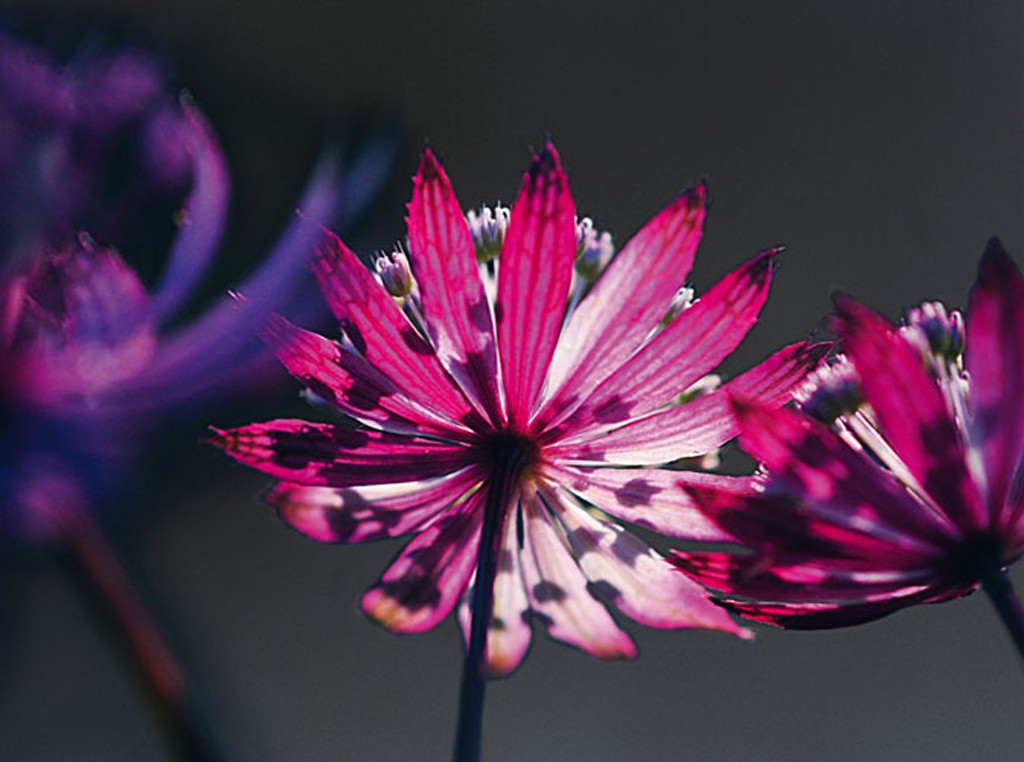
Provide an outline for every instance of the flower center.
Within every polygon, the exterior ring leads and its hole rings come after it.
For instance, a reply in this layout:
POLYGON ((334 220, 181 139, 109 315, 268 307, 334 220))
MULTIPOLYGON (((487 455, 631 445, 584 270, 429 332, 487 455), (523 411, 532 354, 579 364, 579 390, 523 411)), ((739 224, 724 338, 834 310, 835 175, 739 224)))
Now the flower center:
POLYGON ((503 473, 520 482, 526 477, 540 458, 540 448, 534 439, 515 432, 499 431, 485 436, 481 444, 482 461, 490 468, 492 473, 503 473))

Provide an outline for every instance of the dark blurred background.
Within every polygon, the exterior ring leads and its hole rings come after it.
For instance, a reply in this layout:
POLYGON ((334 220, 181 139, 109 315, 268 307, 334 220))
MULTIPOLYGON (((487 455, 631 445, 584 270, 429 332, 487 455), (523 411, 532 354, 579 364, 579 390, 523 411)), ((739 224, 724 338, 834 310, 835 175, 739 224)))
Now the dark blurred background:
MULTIPOLYGON (((621 242, 686 186, 706 176, 714 204, 692 279, 699 292, 760 248, 781 243, 787 247, 763 320, 725 369, 734 372, 819 328, 833 290, 849 291, 891 316, 928 297, 964 306, 982 247, 995 234, 1024 263, 1024 5, 1016 2, 635 2, 631 3, 234 1, 78 2, 25 1, 0 4, 15 28, 62 40, 85 37, 142 43, 168 56, 175 86, 187 86, 223 138, 235 179, 234 213, 221 274, 229 277, 254 263, 286 220, 321 144, 355 115, 384 114, 403 120, 410 142, 371 224, 352 241, 367 253, 404 237, 403 212, 419 150, 427 139, 441 153, 464 206, 511 201, 532 147, 552 135, 567 165, 578 207, 621 242)), ((603 664, 552 642, 540 632, 522 670, 489 688, 484 752, 488 760, 1015 760, 1024 752, 1024 671, 987 601, 977 595, 948 605, 918 607, 861 628, 814 634, 760 630, 753 645, 710 633, 653 631, 629 626, 642 651, 637 663, 603 664)), ((134 493, 117 539, 174 630, 224 745, 236 760, 435 760, 450 756, 462 648, 452 621, 421 637, 394 637, 366 622, 357 610, 358 597, 400 548, 399 541, 351 549, 319 546, 286 530, 257 498, 268 480, 234 465, 201 443, 204 421, 226 425, 296 413, 295 390, 285 382, 280 396, 254 408, 213 410, 203 420, 167 433, 134 493)), ((5 581, 15 605, 0 674, 0 757, 12 760, 165 760, 165 744, 116 648, 61 567, 37 558, 5 581)))

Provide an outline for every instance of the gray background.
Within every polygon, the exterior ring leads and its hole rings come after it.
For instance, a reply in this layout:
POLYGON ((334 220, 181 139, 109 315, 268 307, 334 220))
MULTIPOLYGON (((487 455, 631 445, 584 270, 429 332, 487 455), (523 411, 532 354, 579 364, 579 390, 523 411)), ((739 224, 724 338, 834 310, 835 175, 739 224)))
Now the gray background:
MULTIPOLYGON (((284 220, 323 134, 354 108, 381 101, 405 121, 412 137, 375 227, 358 241, 365 252, 398 240, 418 148, 428 139, 442 154, 464 206, 511 200, 532 146, 553 135, 567 166, 578 206, 621 242, 686 186, 707 176, 714 204, 692 279, 699 292, 765 245, 788 246, 762 321, 726 369, 735 371, 819 327, 833 289, 849 291, 890 315, 927 297, 963 305, 985 240, 997 233, 1022 262, 1024 181, 1024 5, 1014 2, 722 2, 718 3, 362 2, 34 2, 0 5, 16 13, 58 11, 64 27, 116 27, 167 52, 226 142, 238 185, 230 246, 234 268, 248 265, 284 220)), ((484 755, 489 760, 1014 760, 1024 752, 1024 672, 985 598, 975 596, 946 605, 919 607, 864 627, 813 635, 760 630, 753 645, 715 634, 631 629, 642 651, 637 663, 603 664, 547 640, 540 631, 521 671, 489 688, 484 755)), ((257 499, 266 480, 195 444, 203 433, 200 421, 175 433, 130 499, 138 510, 119 538, 173 624, 230 755, 237 760, 441 760, 449 756, 460 664, 460 642, 450 619, 430 635, 396 638, 362 620, 356 602, 401 544, 348 548, 318 546, 286 530, 257 499)), ((0 683, 0 755, 11 760, 165 760, 160 730, 139 703, 130 674, 61 568, 43 558, 20 566, 9 580, 20 593, 0 683)), ((289 390, 257 411, 212 411, 204 419, 226 425, 295 411, 289 390)))

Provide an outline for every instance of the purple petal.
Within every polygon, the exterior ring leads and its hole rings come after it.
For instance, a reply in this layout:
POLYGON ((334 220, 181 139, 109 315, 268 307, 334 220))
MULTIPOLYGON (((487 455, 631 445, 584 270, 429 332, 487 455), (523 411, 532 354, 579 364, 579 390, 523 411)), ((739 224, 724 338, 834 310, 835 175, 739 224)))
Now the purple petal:
POLYGON ((504 411, 500 396, 493 316, 479 273, 471 234, 448 178, 431 151, 427 149, 417 176, 407 218, 412 268, 419 284, 422 308, 428 331, 443 365, 477 406, 480 413, 498 425, 504 424, 504 411))
POLYGON ((448 474, 471 464, 472 453, 468 448, 439 443, 435 441, 391 434, 367 429, 358 429, 291 419, 281 419, 264 423, 258 423, 226 431, 214 430, 213 442, 236 460, 281 480, 308 485, 345 487, 427 480, 448 474))
POLYGON ((524 429, 535 407, 555 348, 562 322, 576 254, 575 211, 567 180, 554 146, 548 143, 534 161, 524 180, 519 196, 512 209, 509 225, 500 255, 496 312, 499 345, 509 418, 514 428, 524 429))
POLYGON ((432 348, 410 323, 391 297, 350 250, 333 234, 325 233, 318 248, 315 272, 330 306, 351 341, 370 363, 421 404, 428 405, 453 420, 465 423, 478 418, 465 398, 443 370, 432 348))
POLYGON ((738 434, 738 427, 731 411, 730 397, 738 397, 773 408, 791 400, 792 391, 819 362, 829 348, 828 344, 799 343, 784 348, 759 365, 739 376, 721 388, 687 403, 671 407, 626 424, 610 432, 584 441, 577 435, 561 442, 551 450, 566 460, 595 461, 623 465, 668 463, 677 459, 702 455, 718 448, 738 434))
POLYGON ((903 463, 940 510, 946 513, 962 531, 971 531, 984 525, 985 521, 977 490, 967 470, 963 443, 938 386, 924 366, 919 352, 883 318, 850 298, 839 296, 836 301, 839 314, 837 331, 857 371, 865 396, 878 418, 882 431, 903 463))
POLYGON ((364 614, 391 632, 418 633, 432 629, 451 612, 467 585, 475 565, 480 539, 486 490, 479 490, 460 505, 450 510, 413 539, 384 573, 378 583, 363 596, 361 606, 364 614))
POLYGON ((565 540, 544 506, 535 495, 521 502, 525 527, 522 546, 522 573, 533 614, 546 625, 549 635, 598 658, 609 659, 634 659, 638 653, 628 635, 617 626, 605 607, 591 594, 587 580, 570 553, 565 540))
POLYGON ((596 389, 579 410, 561 425, 568 433, 609 426, 645 414, 667 403, 717 366, 739 343, 753 325, 766 298, 770 281, 773 252, 766 252, 729 274, 664 330, 646 344, 596 389))
POLYGON ((969 374, 972 412, 970 435, 972 445, 981 449, 981 461, 984 465, 991 528, 1001 530, 1011 525, 1022 508, 1009 500, 1012 481, 1024 456, 1024 343, 1024 281, 1019 270, 996 239, 989 243, 980 263, 977 281, 971 291, 967 320, 965 368, 969 374))
POLYGON ((598 383, 620 367, 658 325, 690 270, 700 239, 705 213, 705 187, 701 185, 689 191, 653 219, 632 238, 610 264, 598 281, 570 317, 560 338, 548 384, 554 395, 537 418, 545 424, 561 420, 561 414, 576 406, 576 402, 595 388, 598 383))
POLYGON ((612 522, 600 520, 565 496, 561 491, 542 488, 541 494, 563 527, 573 554, 591 586, 625 615, 650 627, 667 628, 699 627, 744 635, 746 631, 738 627, 727 614, 707 600, 701 587, 674 571, 671 565, 645 543, 612 522))
POLYGON ((733 539, 728 533, 719 528, 702 513, 688 494, 680 487, 680 483, 693 484, 727 485, 736 490, 749 489, 750 479, 746 477, 732 477, 700 472, 684 472, 655 469, 589 468, 545 464, 542 475, 550 482, 560 484, 576 495, 595 504, 598 508, 620 520, 676 538, 716 542, 724 542, 733 539))
POLYGON ((353 544, 399 536, 420 530, 465 494, 468 489, 481 481, 481 474, 474 467, 428 481, 340 489, 283 482, 276 485, 265 495, 266 502, 277 509, 282 520, 295 530, 317 541, 326 543, 353 544))

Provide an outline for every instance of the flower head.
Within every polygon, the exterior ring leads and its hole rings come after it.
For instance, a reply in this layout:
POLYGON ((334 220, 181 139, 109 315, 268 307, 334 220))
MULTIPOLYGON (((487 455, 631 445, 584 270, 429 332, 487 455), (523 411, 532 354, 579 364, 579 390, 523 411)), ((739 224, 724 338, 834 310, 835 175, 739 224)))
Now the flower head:
POLYGON ((742 484, 746 479, 662 470, 654 466, 715 449, 735 434, 726 402, 730 389, 773 405, 784 403, 822 352, 803 344, 790 346, 723 387, 683 405, 668 404, 725 358, 751 328, 766 297, 774 255, 765 253, 736 269, 663 330, 660 323, 692 264, 705 214, 703 186, 688 191, 639 231, 566 315, 578 246, 574 205, 558 155, 550 144, 532 161, 502 238, 492 300, 485 285, 494 263, 478 263, 473 235, 442 167, 429 149, 422 160, 408 209, 409 255, 419 292, 403 311, 339 238, 326 234, 314 268, 345 336, 340 344, 277 319, 269 330, 282 361, 294 376, 364 427, 283 419, 215 433, 215 441, 235 458, 281 480, 266 496, 287 524, 321 542, 351 543, 409 534, 416 535, 361 601, 367 615, 393 632, 420 632, 434 627, 461 601, 460 620, 468 638, 479 558, 494 554, 494 582, 487 655, 491 675, 505 675, 519 665, 531 641, 531 618, 544 622, 551 636, 601 658, 633 658, 635 647, 602 604, 655 628, 700 627, 744 633, 646 544, 616 523, 623 520, 676 537, 719 540, 727 537, 700 516, 674 482, 742 484))
POLYGON ((762 463, 768 475, 757 495, 712 488, 688 488, 710 519, 753 553, 679 553, 676 562, 689 576, 722 595, 725 606, 752 620, 793 628, 826 628, 864 623, 913 604, 948 600, 968 594, 1024 554, 1024 494, 1020 489, 1024 452, 1024 279, 997 240, 991 241, 982 259, 966 318, 933 302, 909 312, 906 325, 899 328, 847 296, 837 297, 835 326, 845 353, 814 377, 812 386, 802 394, 802 412, 774 409, 741 398, 736 404, 741 446, 762 463))
MULTIPOLYGON (((321 166, 301 203, 306 219, 293 221, 263 266, 238 287, 245 301, 224 297, 190 320, 181 319, 219 245, 226 222, 229 194, 228 168, 212 130, 196 107, 167 93, 157 61, 143 52, 82 53, 70 61, 55 61, 43 51, 0 32, 0 247, 0 406, 5 424, 0 436, 0 540, 49 537, 57 530, 54 517, 68 506, 96 504, 116 488, 140 434, 170 414, 265 376, 268 352, 250 326, 297 297, 318 226, 335 212, 340 184, 330 161, 321 166), (181 204, 169 257, 154 286, 148 287, 116 249, 135 240, 125 235, 126 221, 145 215, 160 195, 181 204)), ((358 208, 363 193, 371 193, 387 154, 378 153, 356 167, 365 186, 346 196, 347 209, 358 208)))

